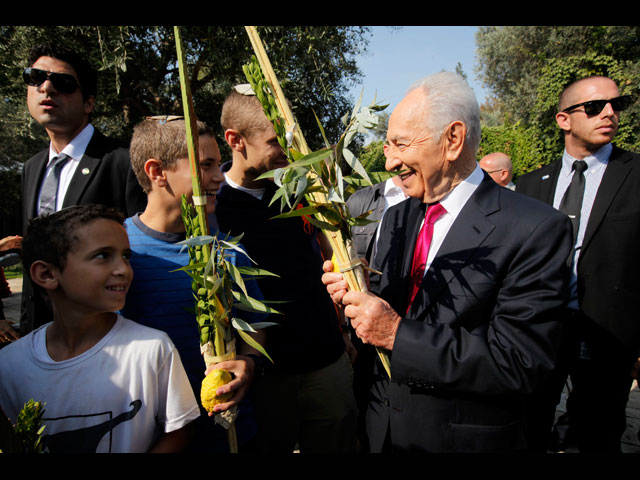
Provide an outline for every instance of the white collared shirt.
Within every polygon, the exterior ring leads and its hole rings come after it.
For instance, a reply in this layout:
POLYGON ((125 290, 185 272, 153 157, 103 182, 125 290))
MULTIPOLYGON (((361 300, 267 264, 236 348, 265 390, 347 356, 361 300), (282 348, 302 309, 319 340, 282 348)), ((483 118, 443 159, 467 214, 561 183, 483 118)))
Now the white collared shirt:
MULTIPOLYGON (((587 164, 587 169, 584 173, 585 179, 585 190, 581 208, 580 221, 576 239, 570 284, 571 294, 571 299, 568 307, 578 309, 577 296, 577 264, 588 221, 598 189, 607 166, 612 149, 612 145, 609 143, 601 148, 592 155, 588 156, 583 159, 587 164)), ((573 171, 572 167, 573 163, 576 159, 570 156, 565 150, 563 154, 561 170, 558 179, 555 192, 553 206, 558 210, 562 199, 570 183, 573 176, 573 171)))
POLYGON ((226 185, 232 188, 242 191, 251 195, 259 200, 261 200, 266 190, 264 187, 256 189, 249 188, 243 187, 236 183, 228 177, 227 173, 224 173, 225 181, 221 184, 220 188, 226 185))
POLYGON ((379 227, 382 223, 382 219, 384 218, 384 215, 389 208, 405 200, 408 198, 404 191, 394 183, 392 178, 390 178, 385 181, 384 191, 383 194, 385 203, 379 226, 378 227, 375 234, 376 236, 375 240, 375 244, 377 244, 379 237, 380 233, 380 229, 379 227))
POLYGON ((484 176, 483 170, 477 164, 474 171, 464 180, 459 184, 440 201, 441 205, 445 208, 446 212, 434 223, 434 230, 425 268, 425 275, 428 270, 447 234, 459 214, 469 199, 483 180, 484 176))
MULTIPOLYGON (((84 154, 94 132, 94 127, 89 123, 70 143, 65 146, 61 152, 56 152, 52 144, 50 144, 49 155, 49 160, 47 165, 47 169, 43 178, 43 183, 53 165, 52 160, 61 153, 67 154, 70 158, 62 168, 60 175, 57 199, 55 212, 61 209, 67 191, 80 160, 84 154)), ((40 197, 40 192, 38 195, 38 212, 39 214, 40 197)))

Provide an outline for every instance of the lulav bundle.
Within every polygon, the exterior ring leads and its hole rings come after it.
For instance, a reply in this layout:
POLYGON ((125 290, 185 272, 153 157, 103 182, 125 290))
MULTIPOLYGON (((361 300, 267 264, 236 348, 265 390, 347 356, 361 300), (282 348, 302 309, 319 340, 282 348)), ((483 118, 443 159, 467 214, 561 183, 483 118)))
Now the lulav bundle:
MULTIPOLYGON (((366 183, 372 185, 369 175, 347 147, 355 134, 376 126, 377 120, 375 113, 387 107, 374 104, 362 108, 360 100, 351 114, 343 118, 346 130, 334 148, 330 144, 319 121, 318 125, 325 141, 325 148, 316 152, 311 151, 297 126, 259 37, 255 27, 245 27, 256 55, 248 66, 244 67, 245 74, 262 105, 266 115, 271 120, 281 145, 289 158, 290 166, 265 173, 260 178, 272 177, 279 188, 271 201, 281 200, 281 209, 288 205, 291 210, 280 215, 284 217, 305 215, 309 221, 324 231, 332 247, 334 267, 343 273, 350 289, 357 291, 366 291, 367 287, 364 272, 365 267, 356 256, 351 236, 351 227, 369 222, 366 218, 370 212, 366 212, 358 217, 351 217, 346 206, 347 191, 351 185, 366 183), (356 173, 350 177, 343 175, 342 169, 343 161, 356 173), (308 206, 299 209, 299 202, 305 196, 308 206)), ((384 350, 377 348, 378 354, 388 375, 390 371, 388 355, 384 350)))

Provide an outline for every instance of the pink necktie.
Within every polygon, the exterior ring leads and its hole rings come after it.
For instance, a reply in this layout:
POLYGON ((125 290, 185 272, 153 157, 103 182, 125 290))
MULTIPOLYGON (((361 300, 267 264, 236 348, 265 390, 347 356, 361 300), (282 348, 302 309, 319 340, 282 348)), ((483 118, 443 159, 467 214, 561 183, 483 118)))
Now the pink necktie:
POLYGON ((434 224, 446 211, 439 202, 427 207, 424 223, 417 238, 412 265, 411 276, 411 294, 407 309, 408 311, 419 289, 423 279, 426 263, 433 234, 434 224))

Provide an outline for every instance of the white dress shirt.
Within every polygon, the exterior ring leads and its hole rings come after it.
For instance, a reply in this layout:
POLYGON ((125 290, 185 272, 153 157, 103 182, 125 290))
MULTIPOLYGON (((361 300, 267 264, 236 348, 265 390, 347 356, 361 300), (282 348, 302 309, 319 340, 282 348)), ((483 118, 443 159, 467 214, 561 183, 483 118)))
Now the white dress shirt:
MULTIPOLYGON (((587 169, 584 173, 585 179, 585 190, 580 215, 580 221, 576 239, 570 284, 571 298, 568 307, 578 309, 577 294, 577 265, 584 236, 589 218, 598 189, 607 166, 612 149, 612 145, 609 143, 601 148, 592 155, 588 156, 583 159, 587 164, 587 169)), ((570 183, 573 176, 572 164, 576 159, 570 156, 565 150, 563 154, 561 170, 558 179, 555 192, 553 206, 558 210, 562 199, 570 183)))
POLYGON ((464 180, 459 184, 440 201, 441 205, 445 208, 446 212, 435 222, 433 235, 428 254, 425 270, 425 275, 428 270, 447 234, 460 212, 482 181, 484 177, 483 171, 477 164, 475 170, 464 180))
POLYGON ((220 188, 226 185, 232 188, 242 191, 251 195, 260 200, 261 200, 266 190, 264 187, 255 189, 251 188, 243 187, 231 180, 225 172, 224 175, 225 181, 221 184, 220 188))
MULTIPOLYGON (((389 208, 407 199, 408 198, 404 191, 394 183, 392 178, 390 178, 385 181, 384 191, 383 194, 385 203, 382 216, 381 217, 379 225, 381 225, 384 215, 389 208)), ((380 233, 380 229, 379 226, 376 230, 376 234, 375 243, 377 245, 380 233)))
MULTIPOLYGON (((49 155, 49 160, 47 166, 47 170, 43 178, 43 184, 53 165, 52 160, 61 153, 65 154, 70 158, 61 169, 55 211, 59 211, 62 207, 63 201, 76 169, 81 159, 85 152, 94 132, 94 127, 89 123, 70 143, 65 146, 61 152, 56 152, 52 144, 50 144, 49 155)), ((38 195, 38 215, 40 212, 40 192, 38 195)), ((42 189, 42 184, 40 190, 42 189)))

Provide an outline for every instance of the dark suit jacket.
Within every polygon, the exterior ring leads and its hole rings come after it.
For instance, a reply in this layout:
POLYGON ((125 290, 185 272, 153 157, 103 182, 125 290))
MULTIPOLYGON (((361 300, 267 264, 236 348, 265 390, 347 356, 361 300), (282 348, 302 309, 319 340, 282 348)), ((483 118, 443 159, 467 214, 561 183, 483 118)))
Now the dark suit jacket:
MULTIPOLYGON (((636 356, 640 343, 640 277, 637 270, 640 265, 640 155, 622 150, 614 146, 589 217, 577 268, 578 276, 578 301, 582 312, 589 318, 610 332, 636 356)), ((552 205, 557 181, 561 168, 561 160, 520 177, 517 183, 517 191, 552 205)))
MULTIPOLYGON (((96 129, 78 166, 71 181, 63 203, 63 208, 68 206, 95 203, 102 204, 118 209, 127 217, 144 210, 146 203, 146 196, 139 184, 131 168, 128 148, 117 141, 104 136, 96 129)), ((30 220, 35 217, 39 191, 47 165, 49 149, 47 148, 31 158, 24 163, 22 175, 22 215, 23 235, 30 220)), ((41 301, 38 295, 34 295, 32 284, 25 274, 23 284, 21 323, 21 332, 24 334, 51 320, 51 313, 46 303, 41 301)))
POLYGON ((372 251, 372 244, 384 212, 385 202, 384 194, 385 186, 385 180, 375 185, 357 190, 347 201, 347 206, 351 216, 358 216, 370 210, 372 211, 367 218, 373 222, 366 225, 355 226, 351 229, 354 246, 357 254, 359 258, 366 258, 369 262, 372 251))
POLYGON ((384 217, 374 266, 384 274, 371 279, 371 290, 389 302, 402 317, 391 354, 391 381, 385 381, 383 372, 374 385, 367 420, 372 451, 380 450, 388 427, 393 448, 400 451, 456 452, 490 452, 524 449, 522 400, 554 366, 562 331, 558 313, 565 305, 567 294, 567 269, 565 261, 570 249, 571 226, 567 217, 542 203, 498 186, 486 174, 483 181, 468 201, 453 224, 436 256, 410 309, 406 314, 412 257, 425 206, 420 200, 413 198, 389 209, 384 217))

